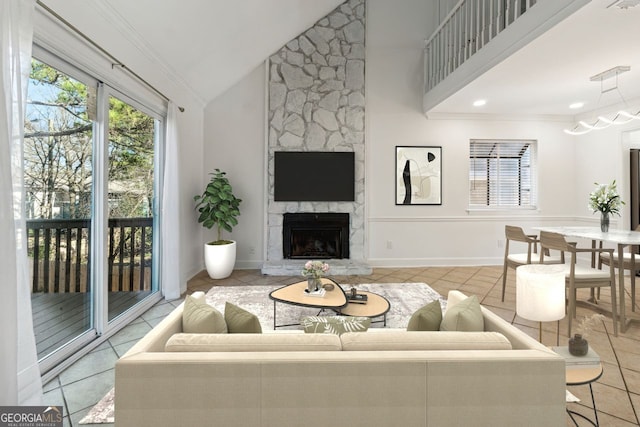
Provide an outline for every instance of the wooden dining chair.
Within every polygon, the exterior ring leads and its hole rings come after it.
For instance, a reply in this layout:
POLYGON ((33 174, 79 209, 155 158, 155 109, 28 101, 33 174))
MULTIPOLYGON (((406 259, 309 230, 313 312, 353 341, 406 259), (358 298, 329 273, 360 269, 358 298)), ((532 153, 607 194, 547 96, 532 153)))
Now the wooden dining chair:
MULTIPOLYGON (((504 303, 508 268, 516 268, 521 265, 534 264, 540 263, 537 249, 539 241, 536 235, 527 235, 521 227, 505 225, 505 248, 503 266, 502 297, 504 303), (527 253, 510 253, 511 247, 510 242, 519 242, 527 244, 527 253)), ((564 263, 564 254, 561 252, 559 256, 547 256, 545 259, 545 264, 551 264, 564 263)))
MULTIPOLYGON (((636 303, 635 278, 637 273, 640 272, 640 255, 637 251, 639 246, 629 246, 629 252, 623 252, 622 262, 623 260, 622 269, 630 271, 631 298, 632 304, 631 308, 635 313, 636 309, 636 303), (632 251, 634 254, 632 257, 632 251)), ((602 253, 599 258, 598 267, 600 268, 604 265, 610 265, 613 258, 613 267, 618 269, 619 263, 619 258, 618 251, 614 250, 611 258, 608 253, 602 253)), ((636 231, 640 231, 640 225, 634 230, 636 231)))
POLYGON ((578 263, 578 254, 582 253, 595 254, 599 256, 606 253, 612 258, 613 249, 603 248, 579 248, 576 243, 566 241, 563 235, 556 233, 541 231, 540 236, 540 262, 544 262, 546 250, 556 250, 569 253, 571 258, 564 268, 568 303, 568 336, 571 338, 572 320, 576 315, 577 288, 591 288, 610 287, 611 293, 611 309, 613 321, 614 333, 617 337, 617 302, 615 282, 615 273, 613 265, 609 265, 609 269, 602 270, 588 264, 578 263))

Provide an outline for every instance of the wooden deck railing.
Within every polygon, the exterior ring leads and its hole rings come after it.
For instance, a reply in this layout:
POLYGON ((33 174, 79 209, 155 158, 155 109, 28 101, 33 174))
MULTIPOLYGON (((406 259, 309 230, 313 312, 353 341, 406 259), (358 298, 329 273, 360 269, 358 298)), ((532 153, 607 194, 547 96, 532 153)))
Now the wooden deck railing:
MULTIPOLYGON (((86 292, 90 287, 90 266, 89 261, 90 239, 90 219, 27 220, 28 242, 28 250, 32 263, 32 293, 71 293, 86 292)), ((118 218, 108 219, 108 278, 110 291, 129 291, 150 290, 151 284, 152 237, 153 218, 118 218)))

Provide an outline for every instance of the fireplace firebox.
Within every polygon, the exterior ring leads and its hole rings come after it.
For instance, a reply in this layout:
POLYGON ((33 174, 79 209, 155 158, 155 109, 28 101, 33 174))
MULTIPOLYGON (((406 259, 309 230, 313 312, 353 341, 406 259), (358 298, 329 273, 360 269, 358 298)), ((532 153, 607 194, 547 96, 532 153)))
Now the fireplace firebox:
POLYGON ((283 217, 283 259, 336 259, 349 258, 349 213, 285 213, 283 217))

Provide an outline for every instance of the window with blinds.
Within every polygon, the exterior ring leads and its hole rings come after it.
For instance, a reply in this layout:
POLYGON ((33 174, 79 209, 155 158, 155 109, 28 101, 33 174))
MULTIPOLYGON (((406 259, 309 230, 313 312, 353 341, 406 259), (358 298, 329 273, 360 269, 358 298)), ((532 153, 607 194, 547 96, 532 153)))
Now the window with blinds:
POLYGON ((535 208, 537 203, 536 184, 536 141, 532 140, 470 140, 469 169, 469 208, 535 208))

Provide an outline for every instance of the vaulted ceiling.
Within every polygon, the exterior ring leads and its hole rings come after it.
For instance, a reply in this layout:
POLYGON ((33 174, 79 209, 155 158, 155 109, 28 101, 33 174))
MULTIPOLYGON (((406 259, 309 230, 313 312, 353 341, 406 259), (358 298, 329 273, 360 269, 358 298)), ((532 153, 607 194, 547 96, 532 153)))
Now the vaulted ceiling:
MULTIPOLYGON (((160 70, 200 102, 203 106, 237 82, 288 41, 304 31, 340 4, 342 0, 40 0, 116 57, 123 63, 146 78, 150 65, 160 70)), ((500 115, 558 115, 569 117, 621 101, 616 92, 601 94, 599 84, 589 81, 590 76, 619 65, 630 65, 632 70, 620 76, 619 87, 627 101, 640 97, 640 57, 636 44, 640 37, 640 6, 622 9, 612 5, 613 0, 593 0, 584 7, 435 107, 429 113, 482 113, 500 115), (470 104, 480 97, 487 100, 486 106, 479 109, 470 104), (580 101, 586 103, 580 110, 569 110, 568 104, 580 101)))
POLYGON ((46 5, 137 73, 143 68, 142 59, 153 64, 205 105, 242 78, 288 41, 304 31, 340 4, 343 0, 103 0, 96 1, 75 0, 40 0, 46 5))

